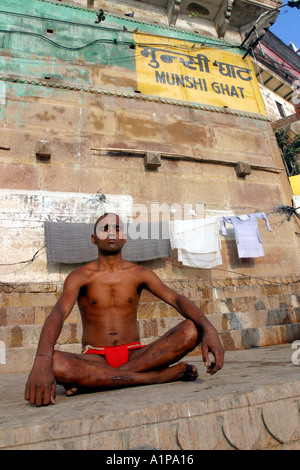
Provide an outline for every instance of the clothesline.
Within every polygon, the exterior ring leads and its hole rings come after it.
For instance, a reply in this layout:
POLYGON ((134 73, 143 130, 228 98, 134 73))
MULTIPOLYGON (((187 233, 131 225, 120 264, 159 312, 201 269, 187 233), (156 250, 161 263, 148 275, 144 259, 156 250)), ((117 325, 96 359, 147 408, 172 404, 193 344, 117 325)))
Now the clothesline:
MULTIPOLYGON (((187 263, 197 264, 190 267, 197 267, 199 260, 206 264, 206 268, 218 266, 217 265, 222 263, 222 259, 220 255, 221 244, 219 244, 213 252, 206 251, 205 256, 198 251, 197 256, 181 252, 181 258, 179 261, 191 260, 187 263), (211 266, 208 266, 210 262, 211 266)), ((166 259, 171 256, 170 253, 170 249, 166 240, 163 241, 164 245, 161 244, 160 248, 164 252, 157 252, 157 247, 155 247, 155 240, 152 246, 152 253, 149 257, 149 251, 146 259, 142 257, 138 260, 131 260, 136 262, 152 259, 166 259)), ((297 224, 300 217, 294 212, 298 209, 290 206, 275 206, 277 207, 270 208, 266 210, 265 215, 271 216, 283 214, 287 216, 285 220, 289 221, 294 213, 297 217, 297 224)), ((18 265, 25 264, 27 265, 34 261, 36 256, 44 247, 41 247, 33 257, 27 260, 11 263, 0 264, 0 266, 18 265)), ((89 225, 88 231, 89 233, 87 239, 88 243, 90 243, 90 231, 93 225, 94 224, 78 224, 85 226, 86 230, 89 225)), ((142 253, 145 245, 140 244, 140 253, 142 253)), ((67 263, 72 264, 79 262, 71 259, 67 263)), ((93 250, 92 258, 94 259, 98 254, 93 250)), ((54 225, 62 227, 61 222, 57 223, 53 222, 54 225)), ((71 223, 65 223, 65 224, 70 227, 75 225, 71 223)), ((206 222, 210 219, 198 219, 206 222)), ((58 260, 54 261, 59 263, 64 261, 58 260)), ((89 261, 84 259, 81 262, 89 261)), ((243 217, 241 216, 231 216, 234 217, 243 217)), ((65 250, 62 245, 62 250, 65 250)), ((221 219, 217 217, 216 220, 221 219)), ((254 213, 255 215, 260 213, 254 213)), ((145 242, 147 245, 147 240, 145 242)), ((48 258, 50 262, 52 261, 48 258)), ((49 249, 49 245, 47 249, 49 249)))
POLYGON ((170 229, 171 247, 177 249, 178 259, 185 266, 208 269, 223 264, 221 253, 221 246, 219 224, 221 228, 221 235, 227 236, 226 224, 233 225, 238 257, 241 258, 253 258, 265 256, 262 240, 259 232, 257 220, 260 219, 264 220, 268 231, 272 231, 265 213, 254 213, 244 215, 225 216, 218 218, 199 219, 187 220, 175 220, 170 223, 170 229))
MULTIPOLYGON (((265 256, 257 224, 257 218, 265 219, 267 230, 271 230, 266 216, 263 212, 242 216, 232 216, 217 218, 178 220, 167 222, 155 222, 133 223, 128 225, 127 241, 123 249, 123 258, 129 261, 147 261, 159 258, 170 258, 172 254, 171 249, 177 249, 178 259, 184 265, 192 267, 209 269, 222 264, 220 233, 219 224, 221 224, 221 234, 227 236, 226 224, 233 224, 239 258, 265 256)), ((97 247, 91 244, 90 236, 93 228, 93 224, 45 222, 45 235, 47 260, 53 263, 76 264, 91 261, 97 257, 97 247)))

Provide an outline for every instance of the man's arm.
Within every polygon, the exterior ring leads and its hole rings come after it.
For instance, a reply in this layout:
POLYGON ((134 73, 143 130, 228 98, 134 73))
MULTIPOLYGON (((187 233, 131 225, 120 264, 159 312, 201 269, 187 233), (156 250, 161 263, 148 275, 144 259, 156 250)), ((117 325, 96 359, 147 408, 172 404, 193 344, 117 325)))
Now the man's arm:
POLYGON ((202 343, 201 344, 203 360, 207 369, 208 373, 213 374, 223 367, 224 361, 224 350, 217 331, 204 314, 193 302, 186 297, 179 294, 165 285, 153 272, 145 268, 143 277, 145 280, 145 285, 149 291, 159 298, 175 308, 183 317, 192 320, 199 332, 203 333, 202 343), (210 365, 209 356, 210 351, 214 357, 214 361, 210 365))
POLYGON ((27 400, 32 404, 40 405, 55 404, 56 387, 56 383, 52 368, 52 360, 54 351, 54 347, 62 329, 65 320, 71 312, 78 296, 80 285, 78 277, 75 272, 68 275, 65 281, 63 291, 59 299, 44 323, 40 337, 35 360, 25 388, 25 400, 27 400))

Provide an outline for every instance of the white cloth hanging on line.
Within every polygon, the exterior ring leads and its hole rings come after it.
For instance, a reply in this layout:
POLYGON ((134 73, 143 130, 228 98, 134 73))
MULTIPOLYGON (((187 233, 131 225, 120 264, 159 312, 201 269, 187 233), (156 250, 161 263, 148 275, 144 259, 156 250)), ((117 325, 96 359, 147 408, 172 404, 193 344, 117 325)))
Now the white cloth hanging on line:
POLYGON ((221 251, 221 246, 219 230, 219 221, 215 218, 211 218, 207 219, 175 220, 170 223, 170 239, 172 248, 178 250, 178 261, 182 262, 184 265, 192 267, 209 269, 217 265, 222 264, 221 251))
POLYGON ((266 214, 263 212, 257 213, 235 216, 223 217, 220 220, 222 235, 227 235, 226 227, 226 223, 233 225, 239 258, 260 257, 265 256, 265 253, 258 227, 257 219, 259 218, 264 220, 268 231, 272 231, 271 230, 266 214))
POLYGON ((185 250, 178 250, 178 261, 182 262, 183 265, 191 267, 206 269, 210 269, 218 265, 222 264, 222 259, 221 254, 219 249, 217 252, 211 253, 191 253, 185 250))

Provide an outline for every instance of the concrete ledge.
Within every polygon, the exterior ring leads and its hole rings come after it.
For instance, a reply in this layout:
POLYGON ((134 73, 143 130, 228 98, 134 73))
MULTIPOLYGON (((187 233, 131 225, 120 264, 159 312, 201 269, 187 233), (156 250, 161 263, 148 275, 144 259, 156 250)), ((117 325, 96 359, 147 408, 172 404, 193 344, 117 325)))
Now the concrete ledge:
POLYGON ((62 387, 58 387, 57 401, 55 406, 36 408, 25 402, 23 398, 26 375, 4 376, 0 378, 0 449, 59 449, 63 450, 72 449, 84 450, 89 449, 116 450, 150 449, 154 450, 265 449, 300 449, 300 384, 299 365, 292 362, 292 355, 298 352, 288 344, 270 347, 228 352, 224 369, 212 377, 207 375, 200 357, 190 357, 188 361, 198 366, 199 377, 195 382, 187 383, 183 382, 106 391, 66 398, 62 387))

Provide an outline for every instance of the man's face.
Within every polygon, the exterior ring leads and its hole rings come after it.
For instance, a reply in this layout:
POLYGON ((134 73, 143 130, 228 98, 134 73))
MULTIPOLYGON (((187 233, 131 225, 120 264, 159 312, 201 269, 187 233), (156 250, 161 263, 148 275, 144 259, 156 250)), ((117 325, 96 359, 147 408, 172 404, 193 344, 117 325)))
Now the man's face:
POLYGON ((120 220, 118 216, 114 214, 109 214, 98 221, 96 228, 96 232, 92 237, 93 243, 97 245, 100 251, 108 253, 115 253, 120 251, 124 245, 126 241, 126 237, 124 233, 124 229, 123 224, 120 220))

